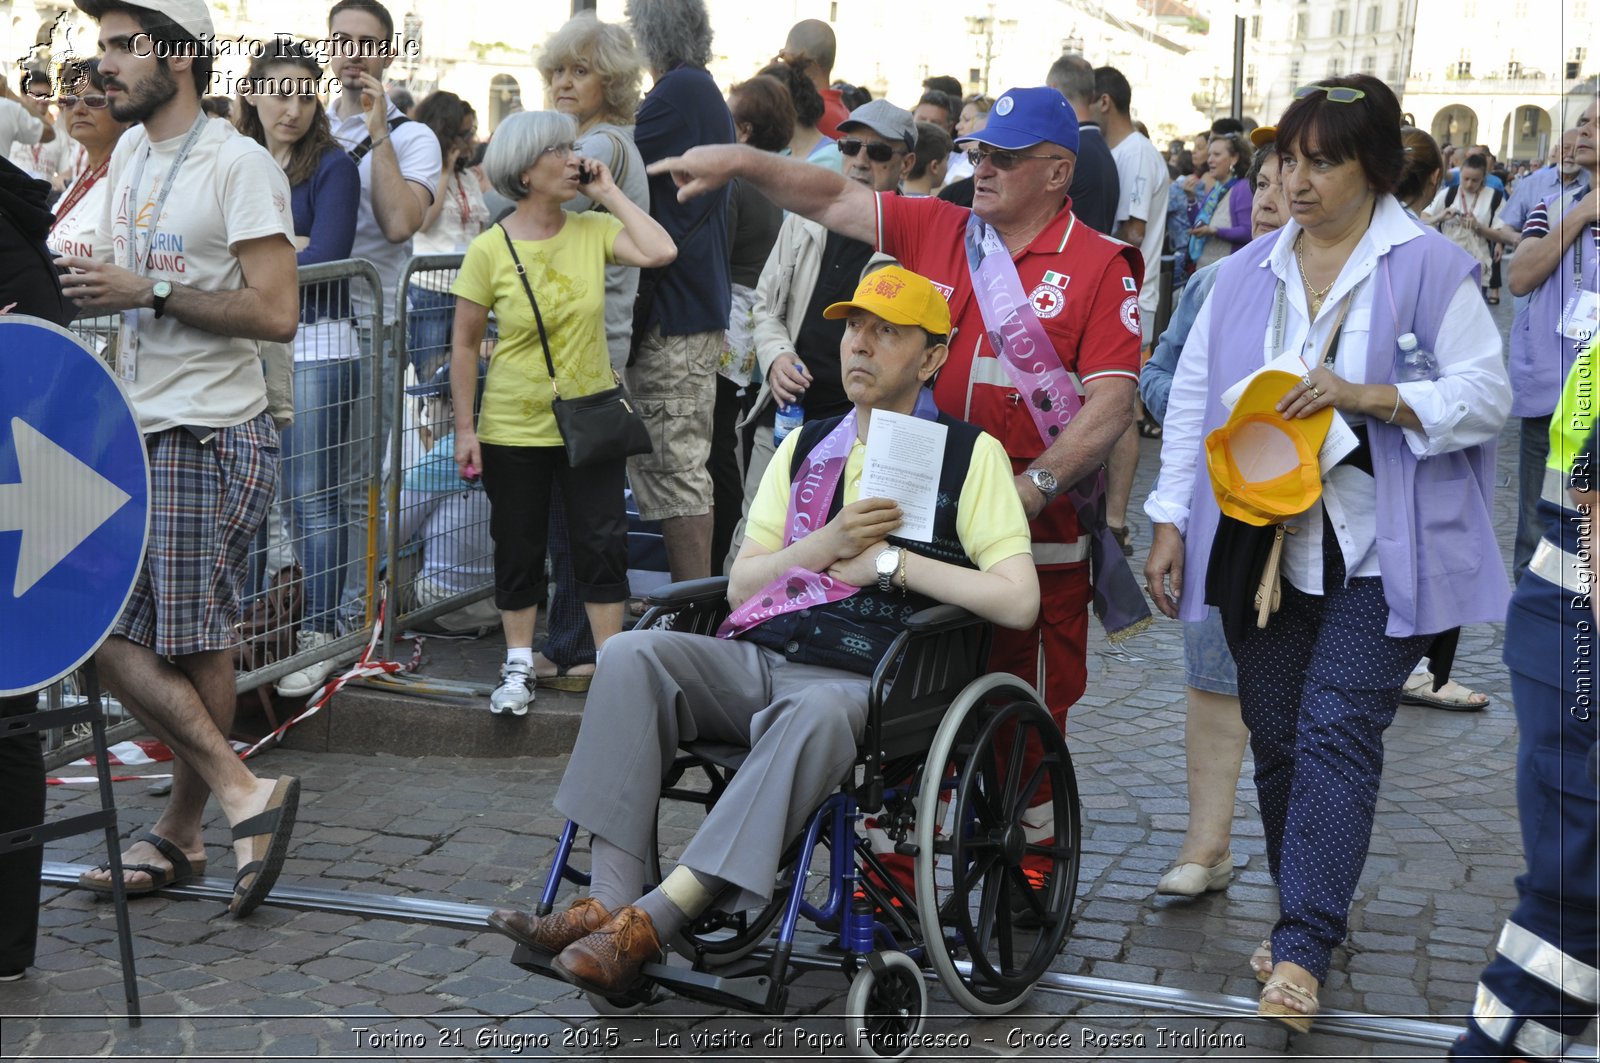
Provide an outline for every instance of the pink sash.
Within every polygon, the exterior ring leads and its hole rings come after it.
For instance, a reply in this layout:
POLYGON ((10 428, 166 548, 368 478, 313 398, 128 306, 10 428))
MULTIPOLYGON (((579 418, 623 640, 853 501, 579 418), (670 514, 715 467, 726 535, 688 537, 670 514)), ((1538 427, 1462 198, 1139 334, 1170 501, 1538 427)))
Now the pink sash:
MULTIPOLYGON (((1009 250, 995 230, 972 212, 968 220, 965 242, 974 291, 986 328, 989 344, 1024 400, 1045 445, 1050 445, 1083 404, 1044 327, 1023 292, 1021 282, 1009 250)), ((1074 216, 1069 225, 1078 223, 1074 216)))
MULTIPOLYGON (((984 322, 989 344, 1023 400, 1047 449, 1081 408, 1083 403, 1053 344, 1023 290, 1013 257, 996 231, 972 212, 966 225, 965 244, 973 288, 984 322)), ((1113 644, 1146 629, 1153 622, 1146 601, 1117 542, 1105 522, 1104 470, 1100 468, 1066 490, 1082 528, 1089 537, 1093 607, 1113 644)))
MULTIPOLYGON (((857 435, 857 415, 853 409, 806 457, 802 473, 792 483, 783 544, 785 548, 827 523, 828 515, 857 435)), ((731 612, 716 633, 718 638, 732 638, 776 616, 839 601, 856 593, 861 588, 794 565, 731 612)), ((920 389, 913 415, 932 421, 939 412, 928 389, 920 389)))

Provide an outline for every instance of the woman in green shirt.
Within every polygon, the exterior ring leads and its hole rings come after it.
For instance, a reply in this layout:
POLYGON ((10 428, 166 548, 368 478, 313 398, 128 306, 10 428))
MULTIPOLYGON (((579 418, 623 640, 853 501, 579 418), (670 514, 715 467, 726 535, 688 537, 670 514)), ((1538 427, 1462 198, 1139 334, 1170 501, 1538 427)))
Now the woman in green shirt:
POLYGON ((464 479, 481 475, 491 504, 491 533, 495 547, 496 599, 505 632, 508 656, 490 703, 491 712, 525 715, 534 690, 532 646, 538 607, 544 603, 548 503, 553 489, 561 493, 569 515, 569 546, 595 646, 620 630, 627 591, 623 460, 577 470, 570 468, 551 406, 555 384, 565 398, 576 398, 614 386, 605 335, 605 266, 611 264, 658 268, 673 261, 677 251, 666 231, 617 188, 605 164, 575 155, 576 122, 568 115, 544 111, 514 114, 501 123, 489 145, 483 168, 496 189, 517 203, 513 212, 470 244, 452 290, 457 297, 451 376, 456 426, 455 459, 464 479), (475 425, 473 413, 480 353, 491 309, 499 326, 499 338, 489 359, 481 412, 475 425), (552 383, 534 311, 512 256, 513 245, 538 303, 557 378, 552 383), (583 192, 609 212, 565 212, 561 205, 579 194, 583 192))

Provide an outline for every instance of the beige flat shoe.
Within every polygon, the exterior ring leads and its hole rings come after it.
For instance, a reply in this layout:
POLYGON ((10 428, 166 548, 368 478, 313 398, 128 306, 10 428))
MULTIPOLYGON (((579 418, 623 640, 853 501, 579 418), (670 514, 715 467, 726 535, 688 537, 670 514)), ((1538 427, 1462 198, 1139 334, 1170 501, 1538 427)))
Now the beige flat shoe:
POLYGON ((1171 868, 1159 881, 1156 890, 1158 894, 1189 896, 1197 896, 1203 893, 1222 890, 1228 886, 1233 876, 1233 855, 1230 851, 1217 865, 1207 866, 1196 863, 1184 863, 1171 868))

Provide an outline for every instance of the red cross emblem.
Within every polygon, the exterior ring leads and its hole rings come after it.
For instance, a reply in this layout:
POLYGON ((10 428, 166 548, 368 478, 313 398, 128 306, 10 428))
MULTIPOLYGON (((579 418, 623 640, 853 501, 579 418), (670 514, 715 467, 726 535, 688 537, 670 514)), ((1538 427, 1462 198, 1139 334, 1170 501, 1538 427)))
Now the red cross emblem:
POLYGON ((1040 284, 1030 293, 1029 300, 1036 314, 1041 318, 1051 318, 1060 313, 1064 305, 1064 297, 1060 290, 1048 284, 1040 284))

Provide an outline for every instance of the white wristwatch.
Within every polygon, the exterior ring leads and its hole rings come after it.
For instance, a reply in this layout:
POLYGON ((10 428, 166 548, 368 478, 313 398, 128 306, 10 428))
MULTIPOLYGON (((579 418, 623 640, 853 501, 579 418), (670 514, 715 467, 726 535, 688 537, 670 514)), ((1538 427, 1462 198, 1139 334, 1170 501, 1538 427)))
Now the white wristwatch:
POLYGON ((893 589, 893 580, 900 564, 901 547, 895 546, 888 546, 878 553, 875 560, 875 567, 878 589, 885 594, 891 593, 893 589))

